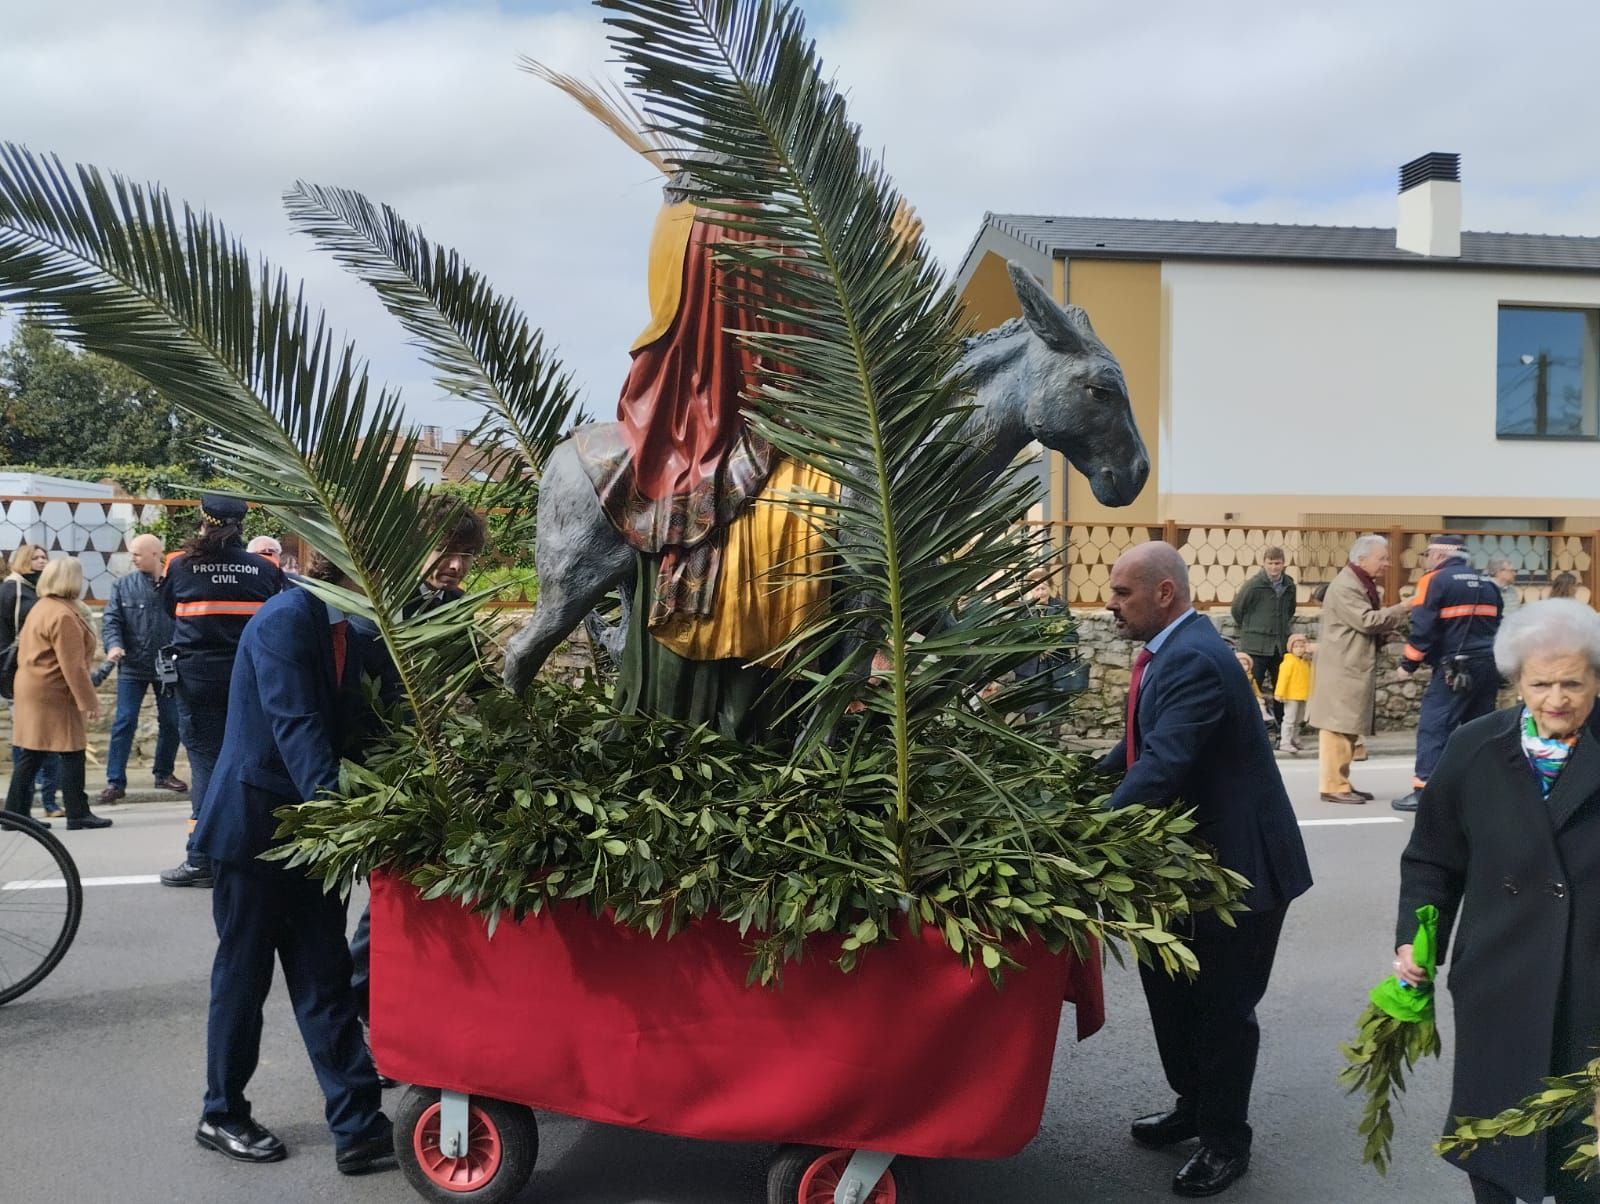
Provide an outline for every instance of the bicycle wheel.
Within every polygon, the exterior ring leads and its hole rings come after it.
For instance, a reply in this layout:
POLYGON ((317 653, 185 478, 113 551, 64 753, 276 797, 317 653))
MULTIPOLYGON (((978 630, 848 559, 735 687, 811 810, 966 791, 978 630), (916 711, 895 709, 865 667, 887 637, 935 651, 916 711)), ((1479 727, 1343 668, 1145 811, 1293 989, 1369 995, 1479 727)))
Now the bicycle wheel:
POLYGON ((76 866, 62 842, 29 818, 0 811, 0 1005, 12 1001, 36 986, 56 967, 72 943, 81 918, 82 888, 76 866))

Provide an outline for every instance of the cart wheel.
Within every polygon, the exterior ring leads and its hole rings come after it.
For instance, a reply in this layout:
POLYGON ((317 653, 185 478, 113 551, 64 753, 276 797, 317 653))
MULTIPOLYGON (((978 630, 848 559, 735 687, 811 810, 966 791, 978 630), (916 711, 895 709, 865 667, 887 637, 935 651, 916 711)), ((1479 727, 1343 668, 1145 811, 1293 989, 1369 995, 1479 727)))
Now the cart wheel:
POLYGON ((463 1157, 447 1157, 440 1149, 440 1090, 412 1085, 403 1096, 394 1123, 397 1159, 407 1180, 423 1198, 443 1204, 467 1200, 475 1204, 500 1204, 515 1199, 530 1179, 538 1153, 537 1123, 530 1108, 476 1095, 469 1100, 468 1149, 463 1157))
MULTIPOLYGON (((771 1163, 768 1175, 767 1204, 833 1204, 834 1195, 852 1155, 851 1150, 830 1150, 817 1147, 792 1145, 783 1147, 771 1163)), ((917 1188, 914 1166, 908 1160, 900 1159, 894 1162, 861 1204, 917 1204, 921 1194, 917 1188)))

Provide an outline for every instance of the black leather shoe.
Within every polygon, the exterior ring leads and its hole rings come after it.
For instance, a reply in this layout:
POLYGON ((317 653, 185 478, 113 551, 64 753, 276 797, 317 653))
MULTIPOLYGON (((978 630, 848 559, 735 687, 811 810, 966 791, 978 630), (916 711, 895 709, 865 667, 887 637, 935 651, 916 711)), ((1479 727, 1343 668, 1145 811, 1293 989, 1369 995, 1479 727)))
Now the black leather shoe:
POLYGON ((1420 795, 1420 791, 1414 790, 1406 795, 1392 800, 1391 805, 1392 809, 1403 812, 1414 812, 1418 810, 1420 795))
POLYGON ((186 861, 175 868, 160 872, 160 881, 162 885, 174 887, 187 887, 210 888, 215 884, 210 868, 195 867, 186 861))
POLYGON ((1174 1109, 1169 1112, 1142 1117, 1131 1123, 1131 1137, 1140 1144, 1152 1148, 1160 1148, 1195 1138, 1198 1134, 1195 1117, 1192 1112, 1182 1109, 1174 1109))
POLYGON ((194 1137, 198 1143, 238 1161, 260 1163, 280 1161, 287 1157, 287 1150, 281 1141, 263 1126, 253 1120, 215 1123, 201 1120, 194 1137))
POLYGON ((1206 1197, 1220 1193, 1248 1171, 1250 1154, 1227 1155, 1203 1146, 1196 1151, 1176 1174, 1171 1187, 1175 1194, 1186 1197, 1206 1197))
POLYGON ((111 819, 94 815, 87 811, 76 817, 69 817, 66 822, 67 830, 102 829, 114 825, 111 819))
POLYGON ((346 1175, 358 1175, 393 1165, 395 1158, 394 1137, 392 1125, 388 1118, 380 1113, 379 1122, 371 1135, 336 1153, 336 1164, 339 1172, 346 1175))
POLYGON ((1373 793, 1352 788, 1351 793, 1355 794, 1365 801, 1372 801, 1376 798, 1373 793))

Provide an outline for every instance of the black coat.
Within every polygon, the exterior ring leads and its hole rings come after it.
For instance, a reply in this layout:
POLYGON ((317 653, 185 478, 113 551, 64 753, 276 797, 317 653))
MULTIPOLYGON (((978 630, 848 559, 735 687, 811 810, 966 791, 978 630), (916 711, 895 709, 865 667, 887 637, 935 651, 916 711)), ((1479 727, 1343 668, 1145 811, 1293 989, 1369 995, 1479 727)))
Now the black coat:
MULTIPOLYGON (((1520 708, 1510 708, 1471 722, 1456 730, 1422 796, 1413 833, 1402 859, 1397 945, 1412 942, 1417 907, 1432 902, 1440 911, 1440 962, 1454 945, 1447 976, 1456 1018, 1452 1116, 1490 1117, 1538 1089, 1542 1077, 1579 1070, 1600 1050, 1600 711, 1583 733, 1546 800, 1520 746, 1520 708)), ((1485 1146, 1457 1164, 1530 1201, 1545 1198, 1545 1136, 1537 1135, 1485 1146)))
POLYGON ((1099 765, 1102 772, 1127 772, 1107 803, 1112 807, 1143 803, 1161 807, 1177 801, 1195 811, 1196 835, 1214 847, 1220 864, 1247 877, 1253 883, 1243 900, 1253 912, 1282 907, 1313 884, 1305 849, 1249 680, 1211 622, 1195 612, 1170 633, 1146 668, 1140 687, 1134 734, 1138 755, 1131 769, 1126 766, 1125 740, 1111 749, 1099 765))
POLYGON ((12 573, 0 582, 0 652, 16 641, 24 621, 38 599, 33 581, 12 573))

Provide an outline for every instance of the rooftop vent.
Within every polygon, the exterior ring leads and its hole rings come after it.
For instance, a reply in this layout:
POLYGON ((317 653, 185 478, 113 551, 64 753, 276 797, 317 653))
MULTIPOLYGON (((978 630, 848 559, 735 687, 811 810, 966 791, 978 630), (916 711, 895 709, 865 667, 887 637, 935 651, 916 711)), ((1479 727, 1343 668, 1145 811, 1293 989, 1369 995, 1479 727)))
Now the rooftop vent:
POLYGON ((1433 151, 1407 163, 1400 168, 1399 218, 1395 235, 1398 249, 1420 255, 1459 259, 1461 238, 1460 155, 1433 151))

